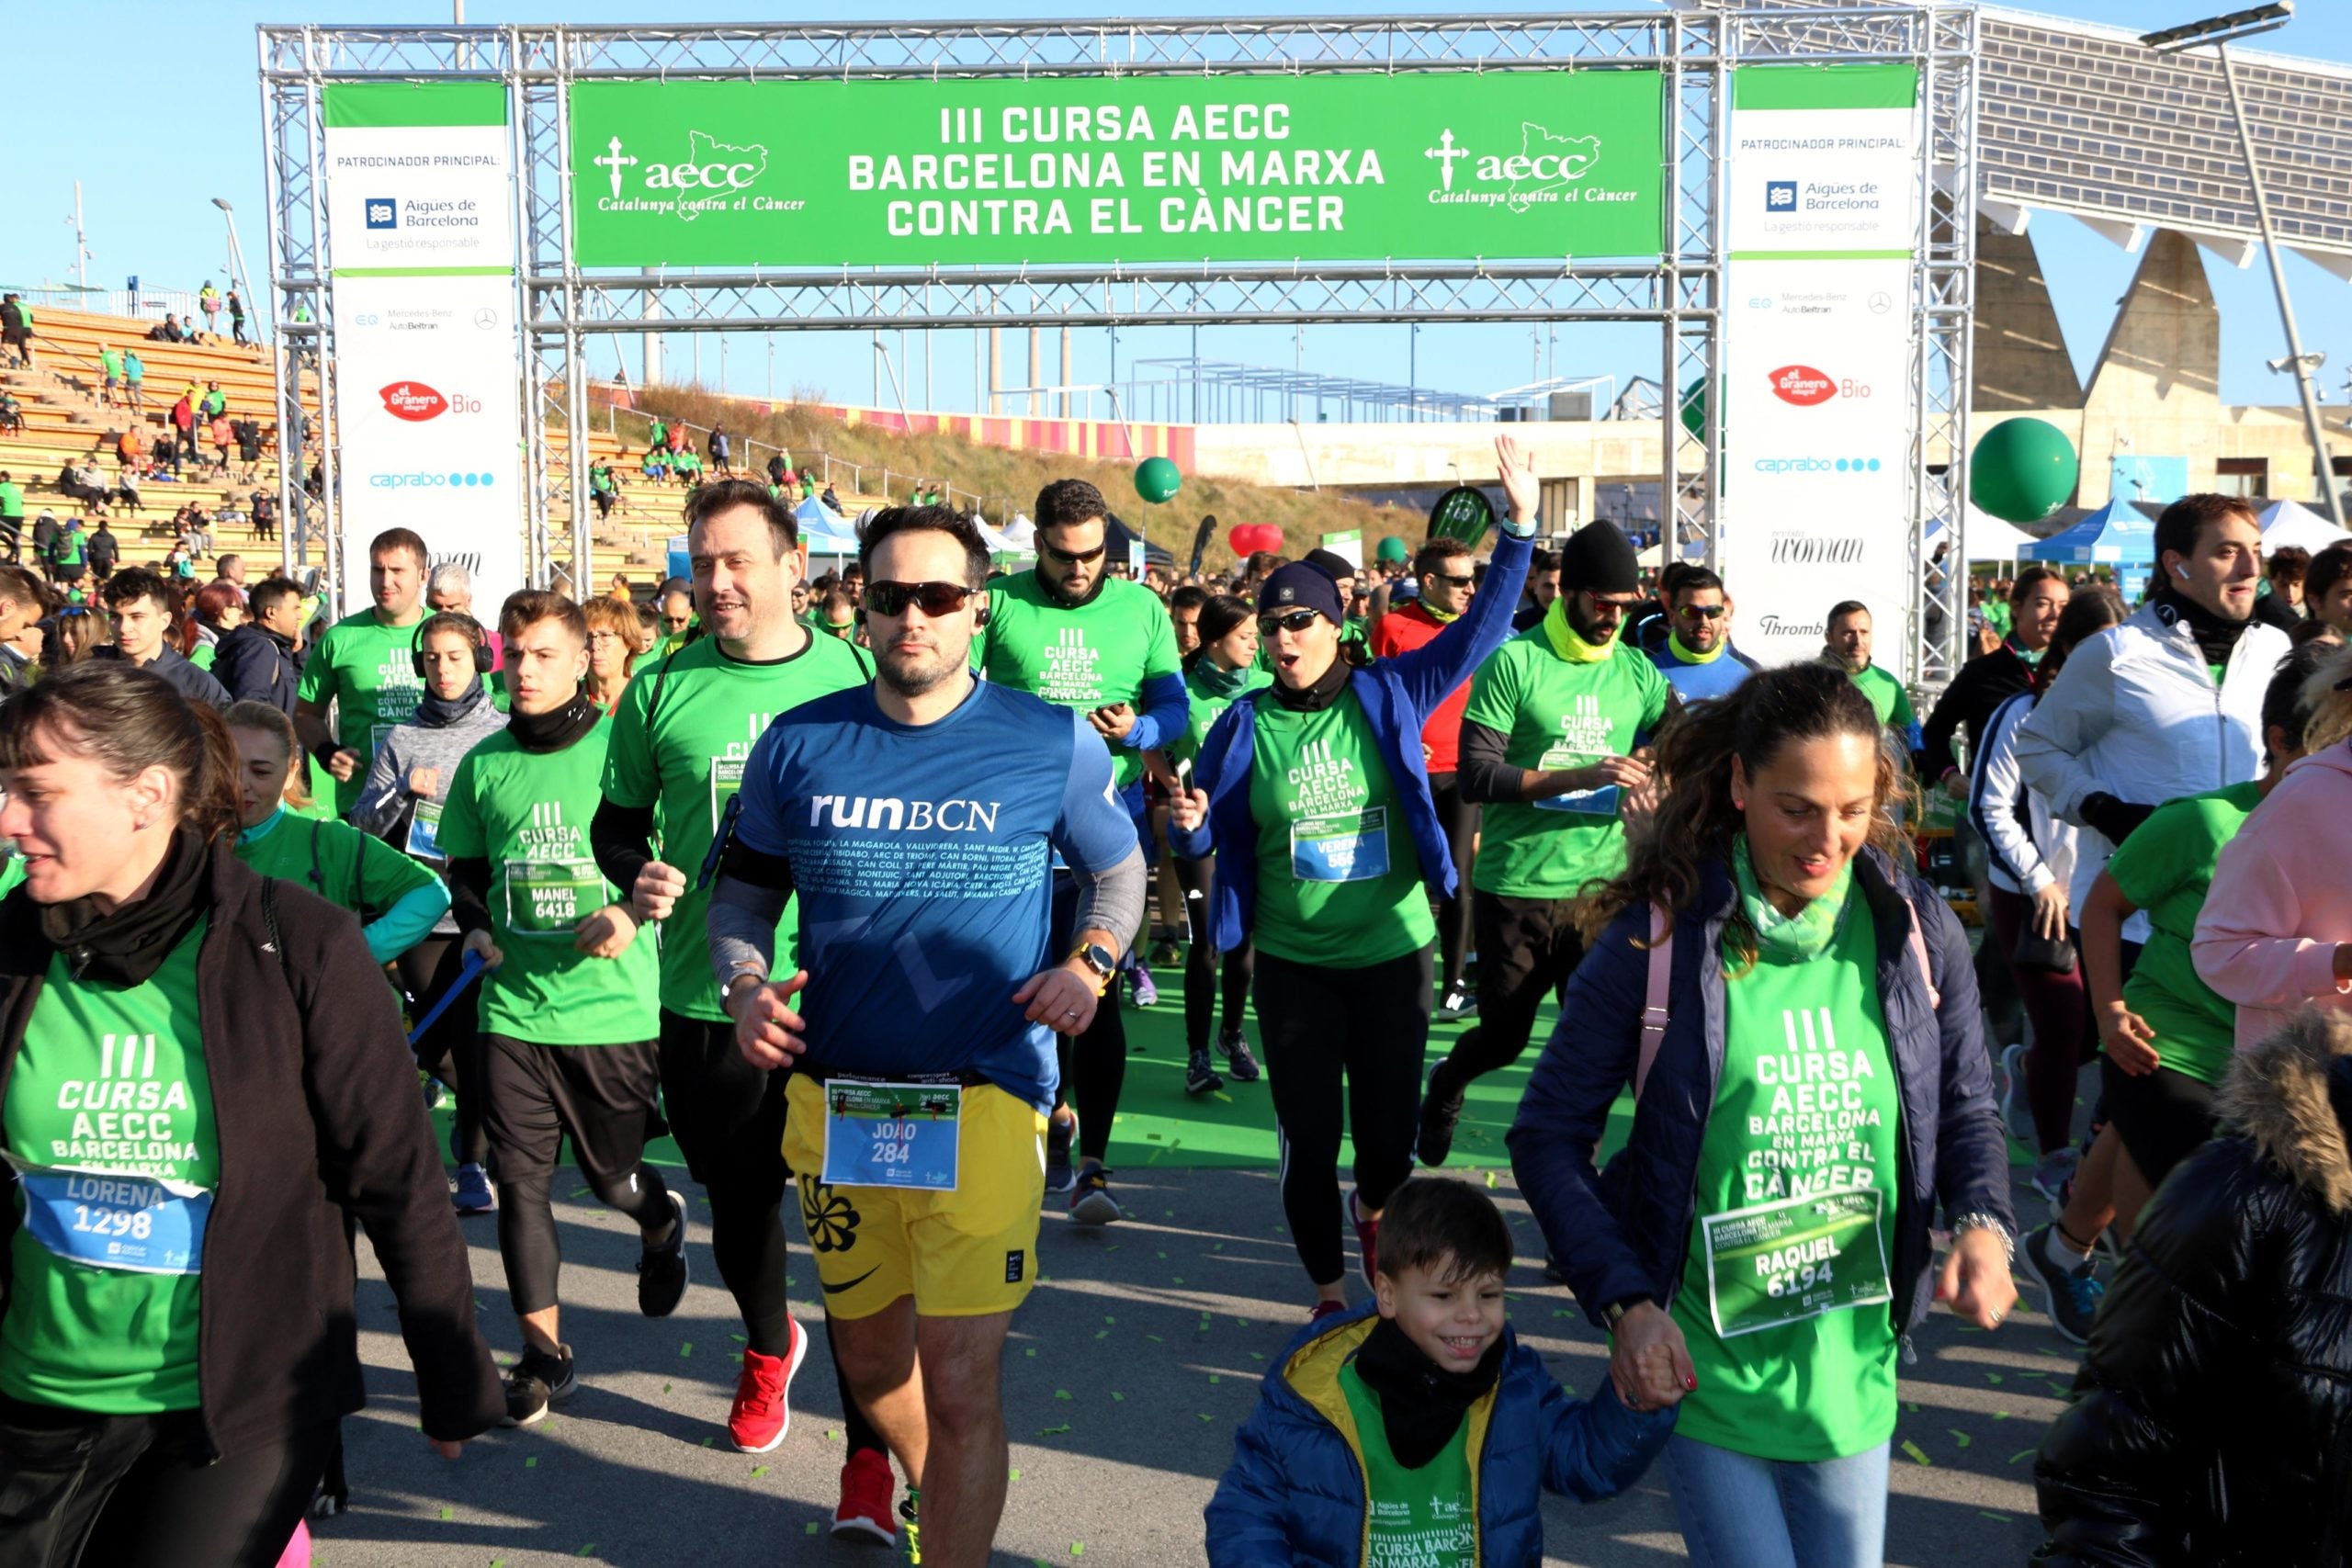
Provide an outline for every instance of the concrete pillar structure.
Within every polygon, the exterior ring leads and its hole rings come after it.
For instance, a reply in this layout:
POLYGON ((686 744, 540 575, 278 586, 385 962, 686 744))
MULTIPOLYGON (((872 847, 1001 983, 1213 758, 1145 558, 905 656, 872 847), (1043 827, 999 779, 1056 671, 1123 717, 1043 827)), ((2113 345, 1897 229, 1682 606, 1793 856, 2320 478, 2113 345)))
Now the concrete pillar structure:
POLYGON ((2026 232, 2012 233, 1979 217, 1976 234, 1975 325, 1973 356, 1973 410, 1981 416, 2051 408, 2073 409, 2081 406, 2084 392, 2065 345, 2032 243, 2026 232))
POLYGON ((2223 418, 2219 393, 2220 318, 2197 244, 2177 231, 2159 230, 2153 236, 2112 325, 2086 390, 2077 445, 2082 468, 2078 504, 2096 508, 2109 500, 2109 467, 2115 457, 2185 457, 2188 491, 2213 489, 2219 433, 2223 418))

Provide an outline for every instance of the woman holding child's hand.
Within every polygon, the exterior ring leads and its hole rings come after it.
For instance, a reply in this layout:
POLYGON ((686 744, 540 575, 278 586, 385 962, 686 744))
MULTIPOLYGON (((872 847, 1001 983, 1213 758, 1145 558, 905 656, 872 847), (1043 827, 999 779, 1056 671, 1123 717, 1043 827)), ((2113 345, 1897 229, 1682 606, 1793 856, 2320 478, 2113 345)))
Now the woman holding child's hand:
POLYGON ((2013 1304, 2006 1138, 1993 1100, 1968 948, 1942 899, 1907 869, 1908 851, 1890 808, 1901 781, 1870 703, 1838 671, 1813 664, 1762 672, 1667 729, 1657 749, 1660 800, 1651 829, 1631 842, 1626 874, 1587 899, 1588 949, 1509 1139, 1518 1179, 1579 1301, 1611 1337, 1611 1386, 1636 1411, 1681 1403, 1666 1467, 1687 1548, 1699 1566, 1860 1568, 1882 1562, 1899 1346, 1937 1299, 1989 1329, 2013 1304), (1631 1140, 1604 1174, 1592 1160, 1611 1106, 1630 1081, 1638 1099, 1631 1140), (1928 1229, 1939 1210, 1957 1238, 1939 1270, 1928 1229))

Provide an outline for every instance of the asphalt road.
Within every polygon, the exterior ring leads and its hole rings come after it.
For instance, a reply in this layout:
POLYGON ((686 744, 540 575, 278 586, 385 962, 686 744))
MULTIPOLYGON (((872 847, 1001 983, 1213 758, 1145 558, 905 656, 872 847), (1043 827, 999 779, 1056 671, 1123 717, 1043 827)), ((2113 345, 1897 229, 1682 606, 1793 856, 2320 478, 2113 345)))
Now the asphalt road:
MULTIPOLYGON (((694 1283, 676 1315, 654 1323, 634 1311, 635 1232, 570 1179, 556 1186, 566 1259, 564 1337, 574 1347, 582 1387, 555 1418, 526 1431, 492 1433, 447 1464, 424 1443, 389 1292, 363 1243, 361 1311, 370 1407, 347 1424, 353 1511, 319 1526, 318 1560, 333 1568, 532 1568, 581 1560, 640 1568, 882 1564, 889 1555, 825 1536, 843 1454, 838 1402, 820 1326, 794 1390, 797 1416, 784 1447, 757 1459, 730 1450, 722 1429, 741 1349, 729 1299, 718 1285, 699 1201, 691 1247, 694 1283)), ((1104 1231, 1084 1232, 1050 1211, 1041 1242, 1041 1281, 1016 1321, 1004 1368, 1013 1474, 995 1564, 1180 1564, 1204 1562, 1202 1510, 1268 1367, 1304 1319, 1309 1293, 1287 1239, 1271 1172, 1153 1168, 1121 1181, 1134 1217, 1104 1231)), ((1916 1339, 1920 1360, 1905 1371, 1892 1484, 1888 1562, 1939 1568, 2021 1563, 2042 1537, 2032 1517, 2031 1450, 2064 1399, 2075 1357, 2027 1297, 2002 1330, 1986 1335, 1938 1312, 1916 1339)), ((1616 1502, 1589 1507, 1546 1498, 1547 1563, 1644 1568, 1683 1555, 1661 1478, 1654 1474, 1616 1502)), ((1559 1289, 1541 1280, 1541 1241, 1504 1172, 1495 1189, 1521 1238, 1510 1316, 1566 1385, 1589 1392, 1604 1376, 1605 1345, 1559 1289)), ((467 1221, 484 1329, 503 1362, 519 1348, 488 1218, 467 1221)), ((795 1221, 792 1285, 804 1325, 818 1325, 813 1274, 795 1221)), ((2021 1188, 2020 1214, 2037 1224, 2042 1204, 2021 1188)))

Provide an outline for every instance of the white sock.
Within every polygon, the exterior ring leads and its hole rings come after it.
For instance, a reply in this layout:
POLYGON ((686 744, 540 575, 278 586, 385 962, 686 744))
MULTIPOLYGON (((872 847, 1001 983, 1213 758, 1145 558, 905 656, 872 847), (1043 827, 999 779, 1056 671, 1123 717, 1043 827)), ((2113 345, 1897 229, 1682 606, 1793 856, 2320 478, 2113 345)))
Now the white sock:
POLYGON ((2047 1230, 2043 1246, 2044 1255, 2053 1266, 2070 1273, 2079 1269, 2088 1261, 2089 1254, 2076 1250, 2059 1225, 2053 1223, 2047 1230))

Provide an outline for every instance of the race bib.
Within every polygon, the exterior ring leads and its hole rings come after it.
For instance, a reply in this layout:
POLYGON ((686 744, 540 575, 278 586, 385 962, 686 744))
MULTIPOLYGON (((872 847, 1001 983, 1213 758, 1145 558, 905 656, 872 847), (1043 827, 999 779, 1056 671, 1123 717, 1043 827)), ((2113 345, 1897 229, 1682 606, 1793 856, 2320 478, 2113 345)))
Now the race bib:
POLYGON ((412 818, 406 846, 407 853, 422 862, 436 865, 444 863, 447 858, 437 846, 437 834, 444 807, 438 802, 418 801, 412 818))
POLYGON ((17 1173, 25 1199, 25 1224, 37 1241, 59 1258, 86 1267, 144 1274, 193 1275, 201 1271, 204 1235, 213 1198, 210 1190, 154 1177, 69 1169, 25 1169, 17 1173))
POLYGON ((1374 880, 1385 875, 1390 868, 1385 807, 1371 807, 1359 812, 1301 819, 1291 828, 1291 847, 1295 877, 1302 882, 1336 883, 1374 880))
POLYGON ((507 928, 517 936, 571 938, 578 922, 605 904, 602 874, 592 860, 511 861, 506 862, 507 928))
POLYGON ((370 726, 368 755, 363 763, 363 773, 366 766, 371 766, 374 758, 380 750, 386 739, 397 726, 393 724, 379 723, 370 726))
MULTIPOLYGON (((1612 784, 1539 799, 1529 803, 1540 809, 1590 815, 1613 817, 1618 813, 1620 787, 1612 784)), ((1600 759, 1563 745, 1555 745, 1547 749, 1537 763, 1540 772, 1567 771, 1589 765, 1600 759)))
POLYGON ((740 792, 746 773, 747 760, 741 758, 712 758, 710 779, 711 830, 714 837, 718 834, 728 805, 740 792))
POLYGON ((1880 1221, 1882 1192, 1871 1187, 1782 1201, 1701 1217, 1713 1324, 1720 1337, 1729 1338, 1837 1312, 1892 1300, 1880 1221))
POLYGON ((956 1084, 831 1081, 824 1082, 825 1126, 822 1179, 832 1186, 881 1187, 910 1190, 953 1191, 957 1187, 960 1113, 963 1088, 956 1084))

